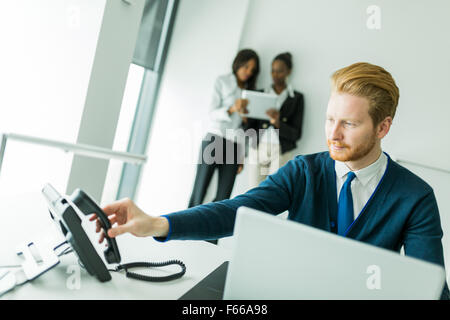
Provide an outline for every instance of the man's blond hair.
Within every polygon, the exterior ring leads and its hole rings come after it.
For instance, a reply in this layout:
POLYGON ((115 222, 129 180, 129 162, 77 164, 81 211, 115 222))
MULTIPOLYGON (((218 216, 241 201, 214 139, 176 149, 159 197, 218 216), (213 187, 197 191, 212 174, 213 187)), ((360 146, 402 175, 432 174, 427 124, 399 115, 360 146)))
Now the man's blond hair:
POLYGON ((361 97, 368 98, 370 106, 369 113, 373 121, 374 125, 377 125, 388 116, 394 118, 399 98, 399 90, 391 74, 381 67, 369 63, 359 62, 335 71, 331 78, 332 82, 332 91, 339 93, 345 93, 361 97))

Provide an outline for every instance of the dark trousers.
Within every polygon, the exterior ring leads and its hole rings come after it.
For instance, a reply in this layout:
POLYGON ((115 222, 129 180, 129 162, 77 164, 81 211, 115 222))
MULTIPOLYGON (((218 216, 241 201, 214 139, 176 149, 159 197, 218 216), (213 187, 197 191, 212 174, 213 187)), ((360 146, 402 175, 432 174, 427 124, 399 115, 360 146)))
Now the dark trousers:
MULTIPOLYGON (((202 204, 213 175, 216 169, 218 170, 218 183, 216 195, 213 201, 218 201, 226 199, 230 197, 236 177, 239 164, 237 159, 240 158, 238 153, 242 152, 236 143, 233 142, 216 135, 208 134, 202 142, 199 161, 197 167, 197 171, 192 194, 189 203, 189 207, 193 207, 202 204)), ((217 239, 209 242, 217 243, 217 239)))

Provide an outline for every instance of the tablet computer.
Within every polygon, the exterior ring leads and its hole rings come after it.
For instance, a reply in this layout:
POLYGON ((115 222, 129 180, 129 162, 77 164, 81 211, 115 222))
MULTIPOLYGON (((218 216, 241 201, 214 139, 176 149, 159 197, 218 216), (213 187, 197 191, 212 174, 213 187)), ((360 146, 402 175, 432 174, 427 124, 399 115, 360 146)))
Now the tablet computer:
POLYGON ((247 109, 248 113, 242 115, 249 118, 253 118, 266 120, 270 120, 269 116, 265 113, 269 109, 276 108, 276 104, 277 96, 273 94, 247 90, 242 90, 242 99, 247 99, 248 101, 247 109))

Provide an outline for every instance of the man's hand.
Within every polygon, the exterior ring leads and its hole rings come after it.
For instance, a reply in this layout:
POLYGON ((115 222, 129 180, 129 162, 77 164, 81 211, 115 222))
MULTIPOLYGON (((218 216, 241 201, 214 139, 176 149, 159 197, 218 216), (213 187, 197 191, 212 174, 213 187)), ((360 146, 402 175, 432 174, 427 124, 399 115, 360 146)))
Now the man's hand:
MULTIPOLYGON (((165 217, 152 217, 146 214, 129 199, 126 198, 112 203, 104 207, 103 210, 108 217, 112 226, 108 231, 108 236, 113 238, 124 233, 128 232, 138 237, 155 236, 167 236, 169 228, 168 221, 165 217)), ((100 222, 96 214, 89 218, 90 221, 96 221, 96 233, 102 231, 100 222)), ((102 232, 99 239, 99 243, 102 243, 106 235, 102 232)))

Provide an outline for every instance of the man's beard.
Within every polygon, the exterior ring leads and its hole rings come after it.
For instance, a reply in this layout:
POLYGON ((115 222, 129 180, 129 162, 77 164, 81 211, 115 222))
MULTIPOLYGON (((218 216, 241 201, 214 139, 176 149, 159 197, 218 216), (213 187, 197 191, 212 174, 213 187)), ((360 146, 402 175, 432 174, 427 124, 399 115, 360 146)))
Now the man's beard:
POLYGON ((335 160, 344 162, 351 161, 356 161, 364 157, 371 152, 377 142, 375 134, 374 134, 365 142, 358 145, 354 147, 347 145, 331 141, 332 140, 327 140, 329 151, 330 157, 335 160), (336 151, 331 148, 331 145, 334 145, 338 147, 343 147, 344 149, 340 151, 336 151))

